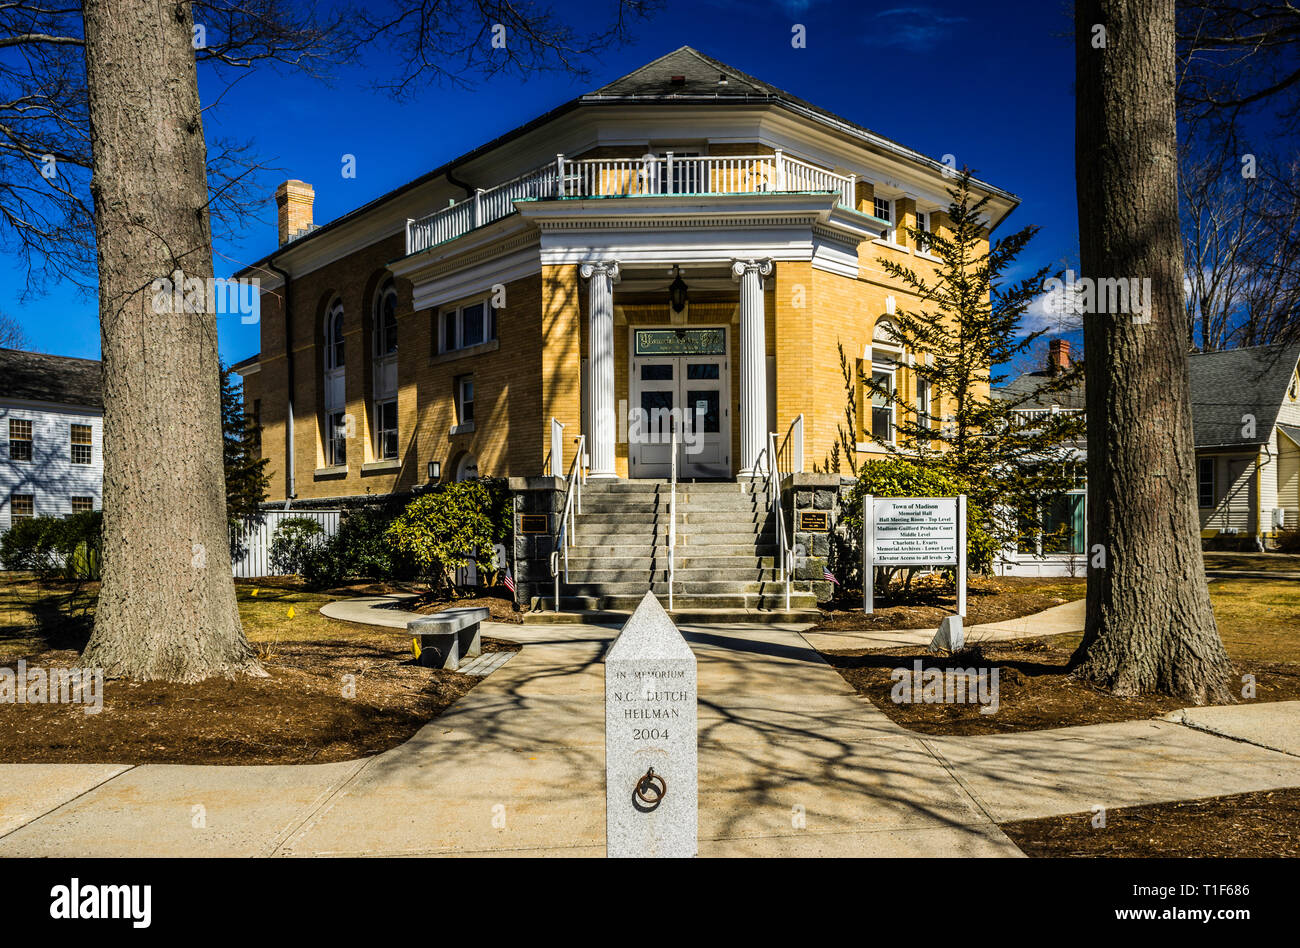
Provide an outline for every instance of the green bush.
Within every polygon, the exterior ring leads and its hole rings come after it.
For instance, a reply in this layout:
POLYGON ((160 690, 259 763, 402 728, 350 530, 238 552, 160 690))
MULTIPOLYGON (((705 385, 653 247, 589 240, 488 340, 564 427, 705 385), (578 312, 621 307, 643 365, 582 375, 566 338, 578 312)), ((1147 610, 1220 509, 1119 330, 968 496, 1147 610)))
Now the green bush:
POLYGON ((485 565, 491 562, 494 545, 509 538, 512 523, 511 498, 504 481, 497 479, 475 479, 444 485, 410 503, 388 528, 385 534, 393 551, 407 559, 419 573, 435 585, 453 585, 454 570, 482 559, 485 565))
MULTIPOLYGON (((948 497, 968 493, 957 479, 948 474, 904 458, 891 457, 867 462, 859 469, 857 481, 843 497, 837 538, 831 568, 842 585, 854 582, 861 588, 860 565, 862 561, 863 500, 866 495, 878 497, 948 497)), ((967 567, 973 571, 987 571, 999 549, 998 541, 988 528, 984 510, 967 499, 967 567)))
POLYGON ((385 507, 363 507, 342 511, 338 530, 333 536, 323 540, 306 557, 302 565, 302 576, 312 588, 328 588, 338 586, 350 578, 398 581, 413 579, 417 571, 410 559, 391 545, 386 533, 395 516, 385 507))
POLYGON ((102 515, 101 511, 88 511, 65 517, 40 517, 16 521, 0 540, 0 560, 7 569, 32 571, 41 579, 97 580, 101 577, 102 515))
POLYGON ((279 575, 304 574, 313 555, 322 547, 324 540, 324 530, 318 520, 308 517, 292 517, 282 520, 275 530, 270 547, 270 564, 273 571, 279 575))

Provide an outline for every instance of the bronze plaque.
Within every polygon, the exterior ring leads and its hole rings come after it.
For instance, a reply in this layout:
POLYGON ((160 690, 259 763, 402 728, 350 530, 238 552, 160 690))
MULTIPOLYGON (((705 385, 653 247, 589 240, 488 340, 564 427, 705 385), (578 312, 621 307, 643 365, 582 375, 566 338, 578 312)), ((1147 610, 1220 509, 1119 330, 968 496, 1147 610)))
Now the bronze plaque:
POLYGON ((827 511, 800 511, 799 516, 798 531, 803 532, 829 532, 829 516, 827 511))
POLYGON ((548 533, 548 516, 544 514, 521 514, 519 530, 523 534, 544 534, 548 533))

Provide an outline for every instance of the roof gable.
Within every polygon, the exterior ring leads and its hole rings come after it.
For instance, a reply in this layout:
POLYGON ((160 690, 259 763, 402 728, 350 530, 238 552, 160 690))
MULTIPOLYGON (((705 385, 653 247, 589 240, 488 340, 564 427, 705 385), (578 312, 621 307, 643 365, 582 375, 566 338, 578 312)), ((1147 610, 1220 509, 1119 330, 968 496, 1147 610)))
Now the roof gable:
POLYGON ((590 93, 591 97, 622 96, 655 96, 706 95, 746 97, 784 95, 780 90, 687 46, 683 46, 590 93))
POLYGON ((1300 344, 1260 346, 1194 354, 1189 359, 1194 432, 1197 447, 1258 444, 1267 441, 1276 423, 1292 376, 1300 359, 1300 344), (1243 436, 1248 414, 1254 418, 1254 438, 1243 436))
POLYGON ((43 401, 97 408, 102 408, 102 365, 100 361, 52 355, 13 349, 0 349, 0 397, 30 401, 43 401))

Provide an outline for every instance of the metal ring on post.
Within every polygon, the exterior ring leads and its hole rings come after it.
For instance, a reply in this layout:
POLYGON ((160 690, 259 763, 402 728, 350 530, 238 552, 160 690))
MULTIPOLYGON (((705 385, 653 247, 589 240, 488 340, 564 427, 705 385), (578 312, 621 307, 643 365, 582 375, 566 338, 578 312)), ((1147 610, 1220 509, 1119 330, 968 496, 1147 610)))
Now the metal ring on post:
POLYGON ((662 776, 655 773, 652 766, 637 782, 634 792, 636 798, 643 803, 650 809, 656 808, 666 795, 666 781, 662 776))

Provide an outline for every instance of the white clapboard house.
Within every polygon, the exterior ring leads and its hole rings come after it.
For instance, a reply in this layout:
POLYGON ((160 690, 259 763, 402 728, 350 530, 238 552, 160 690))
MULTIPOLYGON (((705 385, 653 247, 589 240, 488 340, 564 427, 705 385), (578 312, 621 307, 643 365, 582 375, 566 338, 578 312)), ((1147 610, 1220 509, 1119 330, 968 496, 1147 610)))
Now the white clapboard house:
MULTIPOLYGON (((1202 540, 1207 548, 1272 549, 1283 531, 1300 529, 1300 343, 1238 348, 1190 355, 1189 365, 1197 479, 1197 500, 1202 540)), ((1045 516, 1047 531, 1055 537, 1050 548, 1032 536, 1023 538, 1017 549, 1003 550, 994 567, 1001 575, 1084 575, 1086 571, 1086 485, 1081 483, 1075 491, 1053 501, 1045 516)), ((1069 343, 1054 340, 1048 365, 1042 370, 1021 375, 1000 390, 1010 392, 1037 390, 1045 377, 1069 364, 1069 343)), ((1085 395, 1082 381, 1076 389, 1026 404, 1026 410, 1083 412, 1085 395)), ((1080 458, 1086 456, 1085 442, 1066 448, 1080 458)))
POLYGON ((11 349, 0 349, 0 533, 7 531, 15 519, 39 516, 61 516, 102 507, 102 423, 101 362, 11 349))

